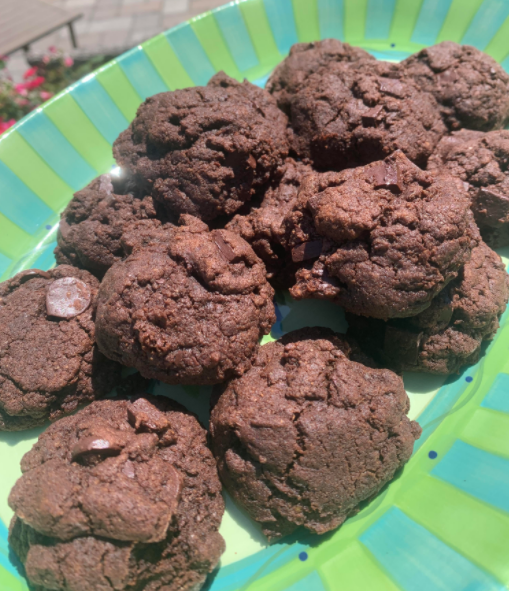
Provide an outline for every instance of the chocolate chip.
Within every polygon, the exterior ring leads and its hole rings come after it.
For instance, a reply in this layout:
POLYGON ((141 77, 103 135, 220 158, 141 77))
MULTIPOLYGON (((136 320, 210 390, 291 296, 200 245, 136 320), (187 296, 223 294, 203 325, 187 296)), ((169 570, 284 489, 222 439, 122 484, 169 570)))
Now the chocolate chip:
POLYGON ((293 262, 300 262, 311 259, 317 258, 321 255, 323 243, 319 240, 320 241, 312 241, 305 243, 299 245, 293 248, 291 252, 293 262))
POLYGON ((230 245, 226 243, 220 233, 216 231, 213 234, 214 241, 217 247, 224 258, 229 262, 230 262, 235 258, 235 254, 233 250, 230 245))
POLYGON ((51 279, 51 275, 44 271, 37 269, 31 269, 21 272, 18 276, 18 280, 20 284, 22 284, 34 278, 38 278, 51 279))
POLYGON ((375 188, 386 188, 392 191, 401 192, 403 189, 403 184, 401 180, 398 166, 395 164, 380 162, 373 166, 369 171, 373 184, 375 188))
POLYGON ((160 432, 169 428, 170 424, 166 416, 153 405, 143 398, 140 398, 129 404, 127 411, 130 424, 138 431, 140 430, 152 432, 160 432))
POLYGON ((247 161, 248 167, 249 165, 252 169, 256 169, 257 164, 256 160, 253 156, 251 153, 247 161))
POLYGON ((404 87, 399 80, 391 78, 383 78, 380 83, 380 91, 390 94, 399 98, 403 97, 405 93, 404 91, 404 87))
POLYGON ((371 125, 375 124, 379 114, 383 109, 382 105, 378 105, 369 109, 361 114, 362 123, 366 125, 371 125))
POLYGON ((48 286, 46 296, 46 307, 48 315, 60 318, 71 318, 80 314, 86 310, 90 304, 91 300, 91 292, 89 286, 82 281, 74 277, 65 277, 56 280, 48 286))
POLYGON ((420 349, 420 345, 423 337, 423 333, 416 333, 388 325, 386 327, 384 341, 384 349, 390 357, 395 359, 403 364, 417 365, 420 349))
POLYGON ((97 436, 90 436, 79 439, 78 441, 73 447, 71 451, 72 460, 75 461, 89 455, 99 456, 100 458, 117 455, 121 452, 122 446, 117 442, 112 442, 103 437, 97 436))
POLYGON ((486 188, 481 188, 478 194, 476 206, 476 209, 486 211, 486 221, 491 222, 496 224, 505 222, 509 215, 509 196, 499 192, 486 188))

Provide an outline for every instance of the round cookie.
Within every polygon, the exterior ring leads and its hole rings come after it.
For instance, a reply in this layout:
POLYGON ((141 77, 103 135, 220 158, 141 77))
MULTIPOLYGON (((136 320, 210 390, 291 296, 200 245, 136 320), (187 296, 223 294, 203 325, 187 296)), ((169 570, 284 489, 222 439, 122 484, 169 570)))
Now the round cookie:
POLYGON ((496 248, 509 245, 509 130, 497 130, 484 133, 479 131, 461 130, 442 139, 428 163, 428 170, 440 172, 445 171, 458 177, 468 185, 468 191, 471 197, 474 216, 483 238, 489 246, 496 248))
POLYGON ((136 250, 125 260, 117 263, 106 273, 99 292, 96 327, 98 346, 106 356, 128 366, 137 368, 143 376, 172 384, 214 384, 241 374, 249 368, 261 337, 269 332, 276 318, 272 301, 274 290, 267 282, 265 267, 248 244, 237 235, 225 230, 210 231, 204 223, 190 216, 182 216, 186 225, 171 229, 168 242, 157 242, 136 250))
POLYGON ((404 60, 400 65, 403 76, 411 76, 424 91, 432 93, 440 105, 446 122, 451 129, 457 129, 461 127, 486 131, 497 128, 502 128, 509 116, 509 74, 490 56, 472 46, 459 44, 449 41, 445 41, 436 45, 426 48, 404 60))
POLYGON ((293 131, 293 146, 299 157, 311 159, 316 169, 340 170, 382 159, 398 149, 402 150, 409 159, 420 166, 424 166, 438 142, 447 130, 441 118, 437 103, 432 95, 421 91, 411 79, 397 79, 390 64, 369 61, 352 63, 332 63, 307 78, 306 85, 293 95, 290 102, 290 121, 293 131))
POLYGON ((241 377, 229 383, 212 411, 210 425, 211 442, 222 482, 235 501, 255 520, 261 524, 263 532, 271 539, 289 534, 302 525, 314 533, 322 534, 342 524, 347 517, 357 512, 361 503, 374 497, 411 456, 414 442, 420 435, 420 427, 405 416, 410 404, 400 377, 388 370, 370 368, 350 359, 350 347, 343 337, 327 329, 308 329, 288 333, 281 339, 261 347, 252 369, 241 377))
POLYGON ((222 215, 231 215, 273 179, 288 153, 287 118, 277 107, 275 100, 265 91, 245 81, 240 83, 220 72, 211 79, 206 87, 196 87, 159 94, 149 98, 140 106, 136 117, 128 129, 119 136, 113 147, 114 155, 118 163, 133 174, 135 178, 164 208, 171 221, 176 221, 181 213, 191 214, 207 221, 222 215))
POLYGON ((385 322, 347 314, 349 325, 348 334, 355 338, 366 351, 382 364, 398 371, 420 371, 439 374, 458 373, 463 366, 475 364, 479 360, 482 342, 492 340, 499 327, 499 319, 506 307, 509 296, 509 277, 499 256, 483 242, 472 251, 472 256, 462 269, 457 279, 449 284, 433 301, 430 307, 420 314, 411 318, 392 320, 385 322))
POLYGON ((259 207, 251 210, 247 215, 237 215, 226 225, 226 229, 239 235, 250 244, 255 252, 265 264, 267 269, 267 277, 277 285, 288 287, 294 283, 297 265, 293 263, 281 243, 281 239, 284 232, 282 225, 283 219, 291 210, 295 204, 298 192, 304 176, 313 172, 312 167, 305 163, 288 158, 283 168, 283 177, 273 186, 268 189, 259 207))
POLYGON ((170 399, 147 397, 132 400, 108 400, 95 402, 75 415, 58 421, 42 434, 30 452, 23 457, 21 464, 23 474, 11 491, 8 502, 15 513, 10 529, 9 542, 25 567, 28 580, 36 591, 101 590, 198 591, 217 564, 225 546, 218 530, 224 510, 221 488, 214 459, 206 444, 206 433, 193 415, 170 399))
POLYGON ((435 176, 421 170, 398 151, 383 161, 341 172, 309 175, 303 181, 294 210, 285 218, 285 246, 291 250, 293 261, 302 261, 303 266, 297 273, 297 284, 289 290, 295 299, 314 298, 329 299, 353 313, 382 319, 413 316, 428 307, 433 299, 458 273, 462 265, 469 260, 472 248, 477 245, 479 238, 470 207, 470 200, 460 180, 450 176, 435 176))
POLYGON ((374 57, 361 48, 352 46, 337 39, 324 39, 324 40, 307 43, 297 43, 292 46, 289 54, 275 69, 267 81, 266 88, 276 99, 279 107, 289 115, 291 97, 306 84, 309 76, 324 67, 332 63, 374 61, 374 57))
POLYGON ((62 214, 57 238, 58 244, 54 252, 58 264, 71 264, 87 270, 101 278, 111 265, 122 258, 124 253, 121 244, 122 235, 130 224, 138 220, 153 219, 157 217, 165 219, 159 214, 151 196, 139 197, 128 182, 117 179, 110 175, 103 175, 93 180, 85 189, 76 193, 62 214))
POLYGON ((73 412, 82 404, 107 395, 120 381, 120 366, 104 357, 95 346, 94 314, 99 282, 88 272, 66 265, 62 265, 48 271, 34 269, 22 272, 0 285, 0 430, 13 431, 28 429, 73 412))

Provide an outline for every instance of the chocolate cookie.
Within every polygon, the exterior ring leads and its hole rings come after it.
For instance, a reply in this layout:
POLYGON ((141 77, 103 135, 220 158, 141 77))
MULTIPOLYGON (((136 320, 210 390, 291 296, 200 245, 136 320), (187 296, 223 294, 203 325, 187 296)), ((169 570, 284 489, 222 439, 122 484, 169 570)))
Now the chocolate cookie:
POLYGON ((391 320, 387 323, 348 314, 349 329, 348 334, 352 336, 379 362, 397 371, 419 371, 442 374, 458 373, 463 366, 475 364, 479 359, 482 343, 493 338, 499 326, 499 318, 504 311, 509 297, 509 277, 499 256, 482 242, 478 247, 474 248, 470 261, 465 264, 457 279, 449 284, 433 301, 430 307, 420 314, 411 318, 391 320))
POLYGON ((172 229, 167 243, 160 242, 135 250, 126 260, 116 263, 106 274, 100 288, 97 315, 97 341, 102 352, 110 358, 137 369, 147 378, 155 378, 170 384, 214 384, 241 374, 249 368, 261 336, 269 333, 275 317, 272 299, 275 292, 267 282, 265 268, 248 244, 237 235, 225 230, 209 231, 204 223, 190 216, 182 216, 186 225, 172 229))
POLYGON ((71 264, 89 271, 100 278, 113 263, 121 259, 124 253, 121 244, 122 234, 133 221, 158 218, 157 208, 150 196, 141 197, 128 191, 131 187, 124 182, 109 175, 103 175, 93 181, 84 189, 76 193, 62 214, 58 234, 58 245, 55 250, 56 261, 60 264, 71 264))
POLYGON ((461 127, 487 131, 497 128, 502 128, 509 116, 509 74, 490 56, 472 46, 462 45, 449 41, 446 41, 424 49, 401 62, 402 74, 413 78, 424 91, 432 93, 440 105, 445 119, 450 129, 457 129, 461 127))
POLYGON ((489 246, 496 248, 509 245, 509 130, 498 130, 485 133, 471 130, 462 130, 453 132, 451 136, 444 137, 438 145, 435 153, 429 160, 428 169, 432 171, 446 171, 458 177, 467 184, 472 201, 472 209, 483 238, 489 246))
POLYGON ((159 94, 149 98, 140 106, 136 117, 129 128, 119 136, 114 145, 114 156, 120 165, 133 173, 135 177, 165 209, 171 221, 176 221, 181 213, 191 214, 208 221, 224 214, 232 215, 258 191, 270 182, 288 153, 286 132, 287 118, 277 107, 275 100, 265 91, 247 82, 239 83, 221 72, 214 76, 205 87, 197 87, 159 94))
POLYGON ((328 67, 331 63, 352 62, 360 62, 368 60, 375 61, 374 57, 361 48, 355 47, 336 39, 324 39, 324 40, 308 43, 297 43, 292 46, 289 54, 275 69, 268 80, 266 88, 276 99, 280 108, 288 114, 290 110, 290 103, 292 96, 306 84, 309 76, 324 67, 328 67))
POLYGON ((383 62, 332 63, 309 76, 304 86, 290 99, 290 121, 294 134, 293 147, 301 157, 311 159, 315 167, 320 169, 339 170, 382 159, 398 149, 402 150, 410 160, 421 166, 425 165, 438 142, 446 132, 436 101, 432 95, 421 91, 411 79, 398 79, 393 77, 393 66, 383 62))
POLYGON ((267 277, 279 286, 289 287, 295 280, 295 272, 298 268, 281 244, 281 239, 284 232, 282 225, 283 219, 291 210, 295 204, 299 188, 304 177, 313 172, 312 167, 307 164, 288 158, 283 168, 283 177, 273 186, 268 189, 259 207, 254 209, 246 215, 237 215, 226 225, 226 229, 239 235, 250 244, 255 252, 265 264, 267 269, 267 277))
POLYGON ((148 397, 132 400, 108 400, 96 402, 73 416, 60 420, 48 429, 21 461, 22 475, 11 491, 8 502, 15 513, 8 540, 25 567, 28 579, 36 591, 160 590, 171 591, 198 591, 224 551, 224 542, 218 530, 224 510, 221 488, 214 459, 206 444, 206 433, 193 415, 169 399, 148 397))
POLYGON ((75 411, 79 405, 107 395, 120 381, 120 366, 104 357, 95 346, 94 314, 99 281, 87 272, 64 264, 47 272, 35 269, 22 272, 0 285, 0 430, 13 431, 31 428, 75 411))
POLYGON ((470 201, 461 181, 453 177, 432 175, 419 169, 399 151, 382 161, 340 172, 309 175, 304 179, 294 210, 285 218, 285 246, 291 250, 293 261, 300 261, 305 265, 297 273, 297 284, 289 290, 295 299, 312 298, 330 299, 354 313, 383 319, 416 315, 429 306, 432 300, 458 273, 462 265, 469 260, 472 248, 478 244, 478 234, 469 205, 470 201))
POLYGON ((420 427, 405 416, 410 404, 400 377, 390 371, 370 368, 349 359, 350 349, 344 338, 327 329, 302 329, 261 347, 252 369, 228 385, 212 411, 210 426, 211 440, 222 482, 237 503, 261 524, 263 532, 271 539, 287 535, 301 525, 315 533, 322 534, 342 524, 347 517, 357 512, 360 503, 373 498, 411 456, 414 442, 420 435, 420 427))

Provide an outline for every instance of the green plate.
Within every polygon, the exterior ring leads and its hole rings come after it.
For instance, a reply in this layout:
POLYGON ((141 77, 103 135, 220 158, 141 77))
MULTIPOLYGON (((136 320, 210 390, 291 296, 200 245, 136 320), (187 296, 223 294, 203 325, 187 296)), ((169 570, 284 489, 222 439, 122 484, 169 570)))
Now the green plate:
MULTIPOLYGON (((250 0, 238 1, 185 23, 144 43, 67 89, 0 137, 0 275, 5 279, 26 267, 50 268, 59 214, 72 195, 94 177, 112 168, 111 143, 132 119, 140 102, 154 93, 206 83, 220 68, 239 80, 245 77, 261 85, 293 43, 335 37, 363 47, 381 59, 398 60, 423 47, 446 39, 471 44, 489 53, 509 70, 509 0, 250 0)), ((210 579, 207 591, 496 591, 509 588, 509 315, 504 315, 501 328, 480 362, 462 375, 444 378, 408 373, 404 380, 411 399, 410 417, 420 421, 424 432, 402 474, 362 511, 336 531, 322 537, 306 536, 267 546, 257 527, 227 498, 227 510, 221 530, 228 545, 219 570, 210 579)), ((7 505, 8 492, 19 475, 19 460, 34 442, 40 430, 14 434, 0 434, 0 590, 22 591, 27 589, 20 567, 7 546, 7 527, 12 514, 7 505)), ((277 294, 278 321, 273 330, 273 337, 302 326, 323 325, 345 331, 342 309, 320 301, 293 302, 286 294, 277 294)), ((154 393, 172 396, 207 420, 208 388, 173 387, 157 384, 154 393)))

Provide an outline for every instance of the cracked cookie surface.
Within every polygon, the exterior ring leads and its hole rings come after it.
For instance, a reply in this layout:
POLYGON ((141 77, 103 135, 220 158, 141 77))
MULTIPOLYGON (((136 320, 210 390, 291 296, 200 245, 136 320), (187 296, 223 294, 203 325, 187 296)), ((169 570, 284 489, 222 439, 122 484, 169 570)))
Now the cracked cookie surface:
POLYGON ((166 398, 145 397, 128 400, 108 400, 96 402, 73 416, 60 420, 43 433, 30 452, 23 457, 21 464, 23 474, 11 491, 9 502, 15 513, 10 530, 9 541, 26 568, 27 576, 35 591, 79 589, 85 591, 134 591, 139 589, 173 591, 197 591, 215 567, 225 546, 218 530, 224 510, 221 488, 214 459, 206 444, 206 433, 194 416, 176 403, 166 398))
POLYGON ((94 314, 99 283, 89 272, 66 265, 62 265, 48 271, 34 269, 22 272, 0 285, 0 430, 22 430, 31 428, 75 411, 79 405, 107 395, 120 381, 120 366, 104 357, 95 346, 94 314))
POLYGON ((341 525, 348 516, 357 512, 360 503, 375 496, 411 456, 414 442, 420 435, 420 427, 405 416, 410 404, 401 379, 389 370, 373 369, 350 359, 356 357, 344 337, 329 330, 307 328, 287 334, 280 340, 261 347, 252 369, 240 378, 229 383, 212 410, 210 428, 213 449, 223 483, 236 502, 261 524, 264 533, 271 539, 287 535, 302 525, 312 532, 322 534, 341 525))

